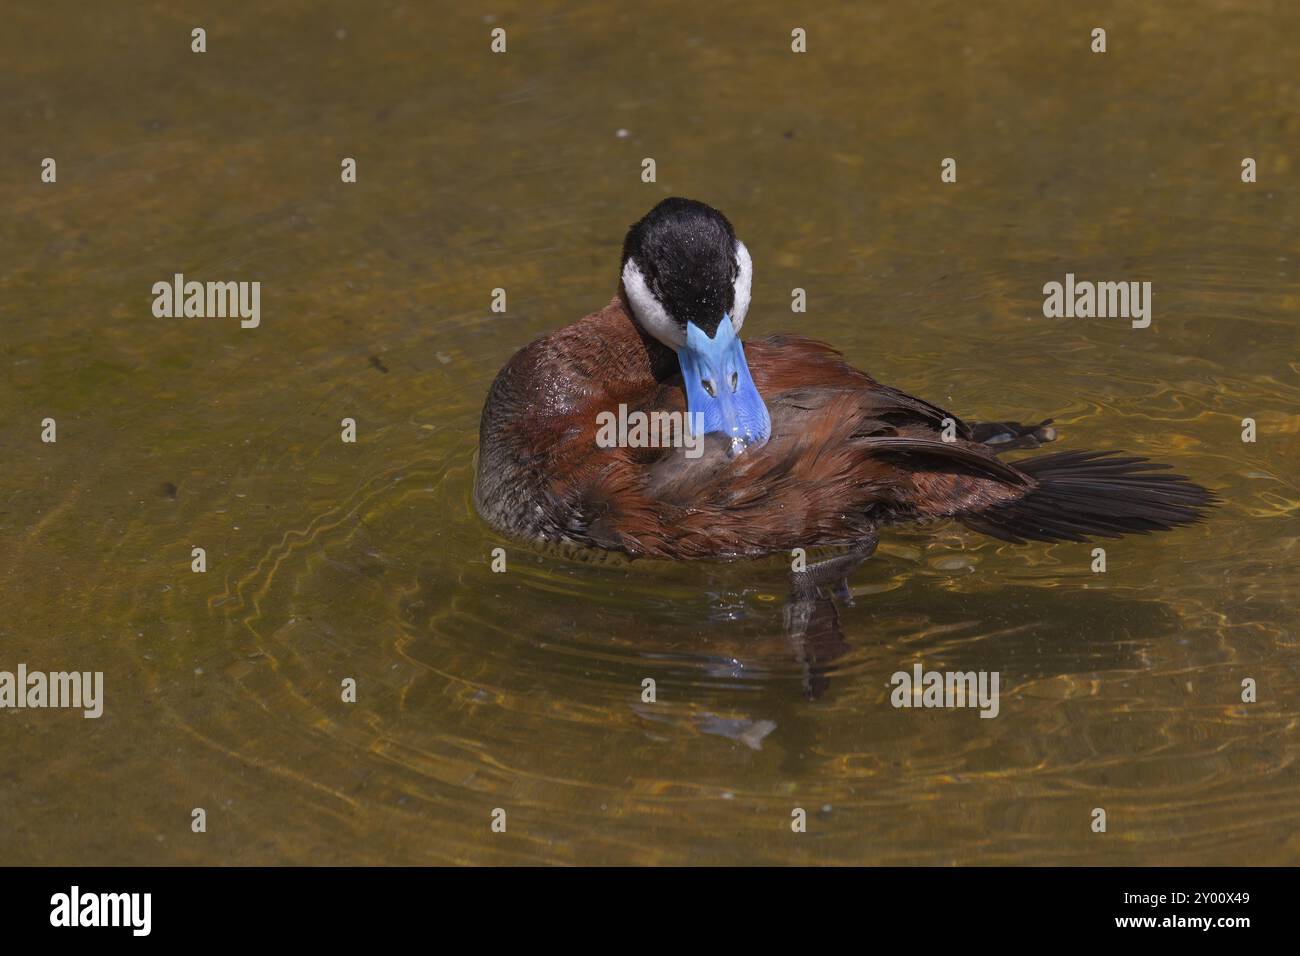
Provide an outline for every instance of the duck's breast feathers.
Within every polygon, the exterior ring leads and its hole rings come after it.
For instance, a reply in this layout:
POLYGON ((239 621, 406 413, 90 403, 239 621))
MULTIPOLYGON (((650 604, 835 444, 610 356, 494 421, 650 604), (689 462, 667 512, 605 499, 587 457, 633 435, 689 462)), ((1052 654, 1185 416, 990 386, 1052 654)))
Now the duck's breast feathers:
POLYGON ((556 540, 563 538, 570 519, 567 503, 588 479, 586 473, 599 462, 593 436, 597 411, 616 404, 620 396, 655 386, 655 375, 673 356, 656 343, 646 341, 624 309, 618 296, 604 308, 569 326, 544 335, 517 351, 499 372, 490 387, 480 423, 479 454, 474 497, 479 512, 490 525, 510 536, 556 540))

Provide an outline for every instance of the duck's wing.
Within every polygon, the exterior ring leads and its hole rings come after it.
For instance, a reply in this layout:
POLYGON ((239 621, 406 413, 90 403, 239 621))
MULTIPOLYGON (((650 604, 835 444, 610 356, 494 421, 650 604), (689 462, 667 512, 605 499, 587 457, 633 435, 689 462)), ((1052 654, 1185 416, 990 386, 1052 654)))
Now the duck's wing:
MULTIPOLYGON (((678 558, 747 556, 791 549, 853 543, 881 523, 963 511, 1014 498, 1033 482, 970 437, 970 427, 939 407, 879 383, 848 364, 829 346, 804 338, 782 337, 746 345, 747 358, 772 419, 772 436, 766 445, 731 459, 720 436, 710 435, 699 458, 677 448, 638 459, 621 449, 609 456, 572 510, 581 516, 581 534, 597 545, 645 555, 678 558)), ((680 410, 680 392, 669 379, 648 402, 661 409, 680 410)))
POLYGON ((779 335, 746 344, 746 357, 756 384, 763 396, 787 396, 786 401, 795 401, 799 392, 847 391, 859 394, 864 401, 863 410, 885 424, 929 425, 937 431, 950 424, 958 438, 973 438, 970 426, 954 415, 934 404, 878 382, 869 375, 846 362, 842 354, 826 343, 800 336, 779 335))
POLYGON ((795 391, 811 381, 819 387, 837 387, 868 392, 880 420, 900 424, 927 424, 938 430, 948 425, 956 437, 987 445, 1000 454, 1010 450, 1039 447, 1056 439, 1051 417, 1030 425, 1014 421, 966 422, 936 405, 879 382, 848 364, 840 353, 827 344, 803 337, 783 335, 759 341, 746 348, 751 366, 757 365, 765 387, 774 391, 795 391))

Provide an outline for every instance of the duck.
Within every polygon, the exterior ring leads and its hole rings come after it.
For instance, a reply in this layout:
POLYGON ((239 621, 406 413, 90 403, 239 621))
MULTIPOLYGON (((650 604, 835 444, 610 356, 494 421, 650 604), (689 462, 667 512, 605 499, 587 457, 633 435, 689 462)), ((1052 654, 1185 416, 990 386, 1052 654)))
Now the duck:
POLYGON ((741 340, 752 295, 753 261, 727 217, 704 202, 676 197, 663 200, 629 228, 624 238, 617 291, 606 306, 521 348, 494 377, 482 411, 473 500, 488 526, 511 539, 646 559, 731 561, 805 549, 833 549, 839 556, 802 570, 804 587, 817 590, 870 557, 885 527, 947 520, 1003 542, 1075 542, 1168 530, 1203 520, 1216 499, 1212 492, 1154 461, 1117 451, 1064 451, 1006 460, 1006 452, 1036 448, 1058 438, 1053 422, 966 421, 932 403, 875 380, 826 343, 794 333, 741 340), (625 406, 625 411, 682 416, 696 446, 635 447, 598 441, 599 420, 625 406))

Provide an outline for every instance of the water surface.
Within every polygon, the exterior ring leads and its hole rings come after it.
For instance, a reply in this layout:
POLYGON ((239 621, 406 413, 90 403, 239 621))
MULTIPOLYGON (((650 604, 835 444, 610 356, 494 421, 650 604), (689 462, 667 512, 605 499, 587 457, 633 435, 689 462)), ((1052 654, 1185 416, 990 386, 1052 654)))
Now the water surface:
POLYGON ((1058 5, 860 4, 813 13, 761 2, 665 7, 582 2, 548 15, 528 4, 290 3, 219 11, 193 3, 11 5, 1 38, 0 255, 0 668, 103 670, 108 702, 99 721, 66 712, 0 711, 0 860, 9 863, 915 863, 1254 864, 1300 859, 1300 675, 1296 643, 1297 305, 1298 9, 1282 3, 1058 5), (787 584, 781 560, 736 565, 588 564, 535 553, 490 533, 470 505, 480 403, 495 372, 524 343, 609 301, 625 227, 665 195, 700 197, 727 212, 755 258, 750 336, 792 330, 834 342, 857 366, 968 418, 1055 417, 1066 449, 1122 448, 1168 461, 1225 499, 1209 524, 1106 544, 1108 572, 1091 573, 1091 545, 1001 545, 953 527, 892 531, 859 573, 815 701, 782 621, 787 584), (888 678, 920 660, 927 669, 1000 671, 1001 715, 892 709, 888 678), (1154 324, 1042 318, 1042 286, 1070 271, 1082 278, 1153 282, 1154 324), (196 280, 260 280, 263 322, 154 318, 150 287, 178 272, 196 280), (1108 28, 1108 53, 1088 52, 1090 29, 1108 28), (507 28, 508 53, 488 53, 492 27, 507 28), (58 184, 38 182, 43 157, 58 159, 58 184), (1258 160, 1259 182, 1240 183, 1241 157, 1258 160), (208 29, 208 53, 189 52, 193 26, 208 29), (358 183, 339 182, 343 156, 358 159, 358 183), (788 51, 793 27, 808 30, 808 54, 788 51), (939 161, 957 158, 958 183, 940 183, 939 161), (57 419, 57 444, 39 442, 42 418, 57 419), (808 833, 790 832, 792 808, 809 811, 808 833), (192 547, 207 549, 207 574, 190 572, 192 547), (1090 832, 1092 808, 1108 810, 1108 833, 1090 832), (342 418, 358 421, 357 444, 339 441, 342 418), (507 548, 508 572, 491 573, 492 548, 507 548), (190 832, 192 808, 208 811, 207 833, 190 832), (1242 444, 1242 418, 1258 421, 1259 441, 1242 444), (790 313, 793 288, 807 290, 808 312, 790 313), (1242 679, 1258 682, 1258 703, 1241 703, 1242 679), (657 160, 657 183, 640 181, 642 158, 657 160), (489 311, 495 287, 507 289, 508 312, 489 311), (508 811, 506 834, 488 828, 496 807, 508 811), (658 703, 641 703, 643 679, 656 680, 658 703), (347 677, 359 684, 356 704, 339 700, 347 677))

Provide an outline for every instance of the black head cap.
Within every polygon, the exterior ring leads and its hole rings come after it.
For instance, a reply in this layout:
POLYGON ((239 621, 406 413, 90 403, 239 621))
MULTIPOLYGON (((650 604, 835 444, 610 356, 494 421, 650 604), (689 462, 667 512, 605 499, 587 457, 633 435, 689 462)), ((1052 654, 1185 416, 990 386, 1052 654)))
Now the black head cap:
POLYGON ((686 323, 691 322, 712 337, 724 314, 735 315, 736 279, 739 272, 736 235, 731 224, 721 212, 702 202, 680 198, 670 198, 662 201, 630 228, 625 239, 621 264, 625 268, 629 259, 634 259, 645 285, 672 321, 680 327, 684 336, 686 323))

